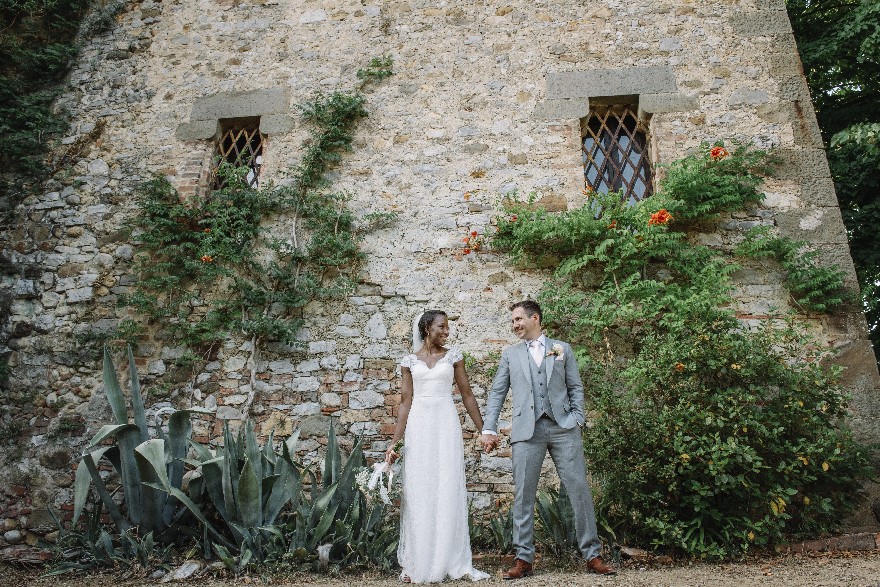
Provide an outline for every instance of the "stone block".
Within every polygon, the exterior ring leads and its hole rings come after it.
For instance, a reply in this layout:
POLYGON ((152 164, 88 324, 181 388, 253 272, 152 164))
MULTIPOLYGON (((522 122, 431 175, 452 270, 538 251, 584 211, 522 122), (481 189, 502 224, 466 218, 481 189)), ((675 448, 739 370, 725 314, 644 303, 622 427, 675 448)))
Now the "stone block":
POLYGON ((288 89, 283 88, 268 88, 259 90, 223 92, 197 99, 193 104, 190 118, 192 121, 201 120, 207 121, 230 118, 261 116, 272 114, 287 114, 289 110, 290 98, 288 89))
POLYGON ((267 114, 260 117, 259 129, 262 134, 271 135, 283 134, 289 132, 295 128, 295 121, 293 117, 285 114, 267 114))
POLYGON ((848 244, 820 244, 815 247, 819 252, 817 259, 820 264, 827 266, 835 266, 844 272, 844 278, 845 286, 854 290, 852 291, 858 291, 857 279, 848 244))
POLYGON ((811 207, 794 209, 777 212, 776 221, 782 235, 797 240, 807 241, 814 244, 847 244, 847 238, 839 208, 835 207, 811 207))
POLYGON ((800 198, 803 202, 817 206, 834 206, 838 205, 835 187, 832 178, 828 177, 804 177, 801 182, 801 193, 800 198))
POLYGON ((654 93, 640 95, 638 105, 640 117, 642 112, 650 114, 664 113, 683 112, 695 110, 699 109, 699 101, 697 97, 687 95, 679 93, 654 93))
POLYGON ((791 24, 785 10, 760 10, 753 12, 732 14, 729 21, 737 35, 748 37, 792 34, 791 24))
POLYGON ((672 66, 646 66, 611 69, 601 69, 548 73, 546 79, 547 86, 546 97, 550 100, 643 94, 672 93, 677 92, 677 87, 672 66))
POLYGON ((815 114, 810 102, 794 101, 791 105, 792 117, 791 121, 792 125, 795 144, 799 146, 814 148, 823 148, 824 145, 819 127, 816 119, 815 114))
POLYGON ((814 148, 788 148, 777 150, 776 154, 780 159, 780 163, 777 169, 776 178, 784 180, 800 180, 807 177, 832 177, 824 149, 814 148))
POLYGON ((796 52, 786 53, 771 54, 769 59, 770 69, 770 75, 775 78, 786 77, 799 77, 803 75, 802 63, 799 56, 796 52))
POLYGON ((535 118, 542 120, 551 120, 561 118, 582 118, 590 113, 590 102, 588 98, 562 98, 541 101, 535 108, 535 118))
POLYGON ((848 534, 831 538, 828 540, 829 550, 836 551, 866 551, 875 549, 875 537, 874 533, 857 533, 853 534, 848 534))
POLYGON ((215 118, 214 120, 196 120, 178 125, 175 135, 180 140, 186 141, 205 140, 212 139, 218 135, 220 131, 218 122, 215 118))
POLYGON ((779 79, 779 96, 781 100, 790 101, 798 101, 804 103, 811 103, 809 88, 805 78, 801 76, 792 76, 779 79))

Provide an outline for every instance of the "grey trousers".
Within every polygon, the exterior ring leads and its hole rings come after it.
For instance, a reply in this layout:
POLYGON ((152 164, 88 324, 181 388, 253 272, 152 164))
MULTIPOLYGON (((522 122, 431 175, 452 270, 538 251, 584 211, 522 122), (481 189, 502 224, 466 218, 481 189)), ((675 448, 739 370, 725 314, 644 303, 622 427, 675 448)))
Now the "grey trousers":
POLYGON ((536 494, 543 461, 548 450, 571 501, 574 514, 579 549, 587 561, 601 554, 601 544, 598 538, 593 500, 588 481, 580 428, 564 429, 549 418, 543 417, 536 421, 534 434, 529 440, 512 443, 512 460, 515 491, 513 509, 513 543, 518 558, 531 563, 534 559, 534 525, 536 494))

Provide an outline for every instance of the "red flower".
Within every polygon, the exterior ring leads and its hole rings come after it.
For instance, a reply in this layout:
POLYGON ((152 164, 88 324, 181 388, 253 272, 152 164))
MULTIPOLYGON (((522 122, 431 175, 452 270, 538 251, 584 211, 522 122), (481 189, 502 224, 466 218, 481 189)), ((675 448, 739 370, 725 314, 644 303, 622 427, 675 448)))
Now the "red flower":
POLYGON ((512 222, 516 222, 518 218, 517 215, 513 215, 510 220, 512 222))
POLYGON ((468 248, 463 249, 463 251, 464 255, 470 254, 471 250, 468 248))
POLYGON ((211 263, 213 260, 212 256, 208 255, 204 255, 201 257, 201 261, 207 263, 211 263))
POLYGON ((649 225, 662 225, 667 223, 673 219, 673 216, 665 209, 661 209, 653 214, 652 213, 648 222, 649 225))
POLYGON ((210 228, 206 228, 202 231, 205 233, 210 233, 211 231, 211 229, 210 228))
POLYGON ((676 371, 680 373, 684 371, 686 367, 683 363, 679 362, 677 363, 676 363, 674 367, 676 371))
POLYGON ((478 236, 478 232, 474 231, 470 233, 472 237, 476 237, 478 236))
POLYGON ((725 148, 721 146, 714 146, 710 151, 710 157, 715 161, 719 161, 729 156, 729 152, 725 148))
POLYGON ((616 220, 612 220, 612 221, 607 227, 608 229, 612 229, 616 228, 617 225, 616 220))
POLYGON ((470 239, 469 237, 466 237, 461 240, 463 241, 461 242, 468 243, 470 239))

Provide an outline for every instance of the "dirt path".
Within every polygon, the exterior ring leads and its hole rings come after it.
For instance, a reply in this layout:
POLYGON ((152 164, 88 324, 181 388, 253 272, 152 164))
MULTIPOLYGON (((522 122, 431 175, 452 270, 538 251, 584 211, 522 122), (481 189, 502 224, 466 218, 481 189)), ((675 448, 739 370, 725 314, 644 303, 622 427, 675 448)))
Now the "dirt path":
MULTIPOLYGON (((576 587, 585 586, 644 587, 748 587, 754 585, 770 587, 880 587, 880 553, 876 552, 854 555, 803 555, 755 560, 742 563, 672 565, 650 568, 627 563, 616 577, 599 577, 576 572, 561 572, 551 567, 539 567, 535 576, 511 584, 496 577, 481 584, 514 587, 576 587)), ((117 576, 106 574, 74 575, 58 578, 45 578, 36 570, 25 571, 11 567, 0 566, 0 587, 158 587, 165 584, 174 587, 223 587, 258 586, 266 584, 259 577, 225 578, 205 578, 194 581, 166 583, 145 579, 121 579, 117 576)), ((300 575, 290 578, 271 578, 268 584, 283 587, 306 585, 313 587, 401 587, 395 577, 367 574, 333 578, 317 575, 300 575)), ((450 582, 464 587, 469 582, 450 582)))

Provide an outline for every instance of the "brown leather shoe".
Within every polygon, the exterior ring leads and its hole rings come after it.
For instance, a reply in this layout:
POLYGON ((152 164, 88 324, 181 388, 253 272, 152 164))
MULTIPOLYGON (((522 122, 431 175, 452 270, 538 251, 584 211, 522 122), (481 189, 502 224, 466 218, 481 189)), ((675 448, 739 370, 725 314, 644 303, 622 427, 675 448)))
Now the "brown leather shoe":
POLYGON ((503 573, 502 578, 506 580, 517 579, 533 575, 533 564, 518 558, 516 558, 513 566, 503 573))
POLYGON ((587 561, 586 565, 589 572, 595 573, 601 575, 614 575, 617 571, 612 567, 604 563, 601 557, 595 557, 587 561))

